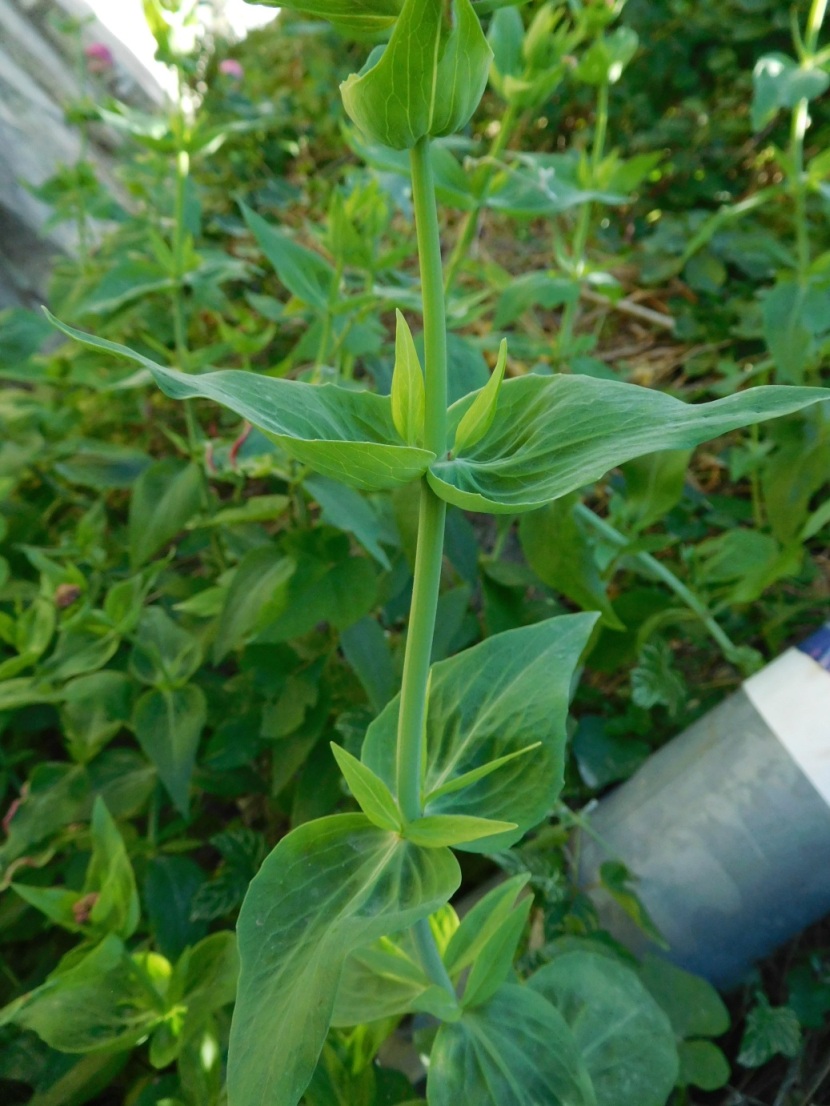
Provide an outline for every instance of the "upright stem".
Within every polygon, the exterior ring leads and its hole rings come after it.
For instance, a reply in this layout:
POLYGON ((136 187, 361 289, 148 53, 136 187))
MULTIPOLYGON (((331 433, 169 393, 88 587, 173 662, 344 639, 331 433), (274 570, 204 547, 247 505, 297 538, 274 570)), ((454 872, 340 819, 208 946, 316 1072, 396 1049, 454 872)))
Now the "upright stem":
MULTIPOLYGON (((604 154, 609 115, 609 85, 606 80, 599 87, 595 128, 591 160, 591 187, 595 189, 597 173, 604 154)), ((573 266, 576 277, 580 282, 584 272, 587 243, 593 216, 593 203, 589 201, 580 206, 572 253, 573 266)), ((558 340, 559 351, 565 350, 570 342, 579 309, 579 296, 565 305, 558 340)))
MULTIPOLYGON (((434 494, 424 477, 422 481, 413 591, 404 661, 397 743, 397 790, 402 812, 407 821, 422 815, 423 736, 426 722, 427 690, 442 563, 446 504, 434 494)), ((411 153, 412 182, 422 286, 425 358, 425 446, 440 457, 446 450, 447 364, 445 314, 439 231, 428 140, 422 139, 411 153)))
MULTIPOLYGON (((422 481, 413 592, 403 671, 397 739, 396 783, 401 812, 407 821, 422 816, 423 740, 426 723, 428 682, 443 555, 446 504, 434 494, 424 477, 422 481)), ((425 446, 441 457, 447 449, 447 354, 445 309, 440 239, 429 140, 424 138, 411 151, 412 185, 422 286, 425 359, 425 446)), ((426 918, 414 926, 414 935, 425 971, 433 982, 455 994, 426 918)))

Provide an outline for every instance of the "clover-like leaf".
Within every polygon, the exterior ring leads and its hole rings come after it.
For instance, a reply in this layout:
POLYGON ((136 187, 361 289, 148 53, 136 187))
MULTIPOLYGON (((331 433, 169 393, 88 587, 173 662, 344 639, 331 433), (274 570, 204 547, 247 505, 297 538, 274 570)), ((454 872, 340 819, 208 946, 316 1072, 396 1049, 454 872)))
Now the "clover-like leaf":
MULTIPOLYGON (((532 510, 596 480, 611 469, 635 457, 666 449, 688 449, 735 429, 769 420, 830 399, 830 389, 780 386, 758 387, 711 402, 693 405, 657 391, 625 383, 572 375, 540 376, 530 375, 504 382, 495 419, 486 436, 459 456, 434 462, 427 477, 439 497, 466 510, 495 513, 514 513, 532 510)), ((450 434, 463 417, 472 401, 468 396, 450 408, 450 434)))
POLYGON ((288 454, 322 474, 359 489, 378 490, 400 486, 423 474, 434 455, 429 451, 404 445, 394 429, 389 398, 362 391, 352 391, 331 384, 319 386, 242 371, 228 370, 192 375, 165 368, 128 347, 101 339, 62 324, 47 312, 52 322, 68 336, 94 348, 136 361, 148 369, 163 392, 175 399, 207 398, 215 400, 256 426, 285 449, 288 454))

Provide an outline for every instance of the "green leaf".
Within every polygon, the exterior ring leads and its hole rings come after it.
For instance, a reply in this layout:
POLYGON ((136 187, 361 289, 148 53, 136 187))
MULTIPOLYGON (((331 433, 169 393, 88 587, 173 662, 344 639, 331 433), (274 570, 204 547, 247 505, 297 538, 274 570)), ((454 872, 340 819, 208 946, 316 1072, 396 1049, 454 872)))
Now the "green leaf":
POLYGON ((143 888, 143 898, 146 908, 148 923, 156 949, 171 961, 177 959, 188 945, 193 945, 206 934, 206 924, 191 919, 192 904, 199 888, 205 884, 205 875, 200 867, 187 857, 174 855, 159 855, 152 858, 147 865, 143 888))
POLYGON ((506 980, 512 971, 517 948, 524 932, 533 903, 533 896, 528 896, 512 909, 483 944, 473 964, 464 989, 463 1002, 464 1009, 481 1005, 491 998, 506 980))
POLYGON ((281 282, 290 292, 304 303, 322 312, 326 312, 329 308, 335 277, 334 269, 318 254, 296 243, 287 235, 273 227, 243 203, 240 207, 246 223, 266 257, 273 266, 281 282))
POLYGON ((579 297, 579 284, 574 280, 564 277, 551 275, 547 270, 523 274, 510 282, 500 295, 496 308, 493 325, 499 328, 506 326, 532 307, 539 306, 548 310, 576 301, 579 297))
POLYGON ((460 1021, 441 1025, 431 1054, 428 1078, 428 1100, 431 1106, 457 1106, 461 1102, 484 1106, 588 1106, 597 1106, 591 1081, 571 1032, 560 1013, 537 992, 526 987, 506 984, 484 1005, 465 1011, 460 1021))
POLYGON ((0 1012, 0 1025, 10 1022, 35 1032, 51 1047, 63 1052, 74 1053, 132 1049, 160 1021, 163 1014, 160 997, 126 951, 120 939, 111 934, 99 945, 81 957, 70 954, 71 967, 61 967, 43 984, 0 1012))
POLYGON ((657 946, 665 949, 669 947, 665 939, 653 920, 644 904, 635 892, 637 878, 619 861, 606 861, 600 867, 600 880, 602 886, 624 912, 657 946))
POLYGON ((747 1016, 737 1063, 749 1068, 760 1067, 778 1054, 790 1057, 796 1056, 801 1046, 801 1031, 797 1016, 789 1006, 772 1007, 764 995, 759 995, 757 1003, 747 1016))
POLYGON ((478 105, 485 88, 492 54, 470 0, 406 0, 388 44, 377 57, 373 52, 363 72, 351 75, 340 87, 346 112, 367 138, 397 150, 413 148, 423 136, 437 137, 454 133, 466 125, 478 105))
MULTIPOLYGON (((636 457, 664 449, 687 449, 742 426, 762 422, 830 399, 829 391, 819 388, 759 387, 708 403, 689 405, 664 393, 614 381, 568 375, 545 377, 531 375, 507 381, 503 385, 495 421, 485 437, 462 456, 433 463, 427 478, 438 496, 466 510, 507 513, 531 510, 596 480, 610 469, 636 457)), ((469 404, 469 398, 450 407, 451 430, 458 424, 469 404)))
POLYGON ((391 388, 392 417, 397 431, 406 444, 416 446, 423 445, 425 409, 425 393, 423 373, 410 329, 402 313, 397 309, 396 352, 391 388))
POLYGON ((163 688, 182 687, 198 669, 202 661, 202 650, 200 640, 177 624, 159 607, 150 607, 143 612, 140 619, 130 660, 130 672, 139 682, 163 688))
POLYGON ((371 825, 363 815, 338 815, 300 826, 279 842, 252 883, 241 912, 238 931, 241 966, 239 991, 231 1032, 228 1080, 230 1106, 295 1106, 311 1078, 327 1032, 344 961, 351 951, 382 936, 408 927, 446 902, 460 883, 458 864, 448 850, 421 849, 371 825))
POLYGON ((407 823, 403 831, 404 836, 413 843, 427 847, 457 846, 462 844, 476 841, 486 837, 491 838, 495 835, 514 831, 517 827, 515 823, 499 821, 466 815, 427 815, 407 823))
POLYGON ((625 482, 624 513, 626 524, 639 532, 660 519, 679 502, 682 496, 691 452, 683 450, 653 453, 629 462, 623 467, 625 482))
POLYGON ((397 682, 394 670, 390 648, 384 631, 375 619, 366 616, 340 634, 340 645, 346 659, 354 670, 364 689, 375 712, 380 712, 393 696, 397 682))
POLYGON ((765 55, 757 60, 753 73, 753 97, 751 109, 751 124, 755 132, 762 130, 774 117, 780 108, 793 109, 801 99, 812 100, 823 94, 830 85, 830 75, 821 69, 806 65, 799 65, 793 58, 778 52, 765 55))
POLYGON ((672 650, 662 638, 656 637, 642 645, 639 653, 636 667, 631 670, 630 677, 633 702, 638 706, 648 710, 659 704, 665 706, 672 718, 678 713, 688 698, 688 692, 682 677, 674 667, 672 650))
POLYGON ((136 703, 132 723, 136 737, 143 751, 157 769, 160 778, 179 811, 187 818, 189 810, 189 788, 199 742, 207 717, 207 707, 204 694, 199 687, 190 685, 177 689, 154 689, 147 692, 136 703))
MULTIPOLYGON (((550 217, 589 202, 618 205, 626 202, 626 197, 620 193, 584 187, 579 177, 577 163, 567 155, 524 153, 516 156, 513 164, 504 166, 494 175, 486 196, 486 206, 500 212, 520 218, 550 217)), ((551 296, 563 295, 561 292, 552 291, 551 296)))
POLYGON ((557 1008, 570 1028, 592 1081, 598 1106, 664 1106, 678 1074, 678 1060, 673 1031, 665 1014, 641 983, 634 971, 605 955, 589 951, 575 951, 562 954, 532 976, 528 984, 557 1008))
POLYGON ((355 799, 369 820, 379 828, 397 832, 401 829, 401 816, 394 798, 391 792, 379 777, 345 749, 334 743, 330 743, 333 754, 355 799))
POLYGON ((232 579, 220 617, 213 649, 214 662, 219 663, 234 648, 247 641, 282 612, 288 602, 288 584, 296 569, 296 563, 291 557, 286 557, 269 545, 251 550, 243 557, 232 579))
POLYGON ((453 452, 458 453, 470 448, 479 442, 489 430, 496 416, 499 393, 504 377, 507 353, 507 340, 503 339, 500 346, 497 364, 486 386, 475 394, 472 402, 459 422, 456 431, 453 452))
MULTIPOLYGON (((444 1020, 456 1020, 460 1012, 459 1002, 443 988, 432 985, 424 970, 412 929, 403 933, 381 938, 372 944, 358 948, 347 959, 340 979, 332 1022, 333 1026, 350 1026, 416 1012, 425 1012, 444 1020)), ((430 928, 441 952, 445 931, 441 923, 457 924, 457 918, 451 906, 446 906, 429 918, 430 928)))
POLYGON ((594 555, 594 548, 586 527, 574 512, 574 505, 580 501, 578 493, 572 493, 548 504, 540 510, 528 513, 522 518, 519 531, 522 548, 528 563, 540 580, 586 610, 598 610, 602 615, 604 624, 619 631, 625 628, 612 607, 594 555))
POLYGON ((81 763, 89 762, 129 720, 131 713, 132 682, 125 673, 106 670, 74 679, 65 686, 63 692, 64 701, 61 716, 70 754, 73 759, 81 763))
POLYGON ((678 1048, 680 1067, 677 1083, 680 1087, 691 1085, 706 1091, 718 1090, 729 1082, 731 1074, 729 1063, 721 1050, 709 1041, 702 1040, 680 1041, 678 1048))
POLYGON ((199 375, 189 375, 165 368, 125 347, 70 328, 48 315, 55 325, 70 337, 92 347, 134 360, 148 368, 163 391, 174 399, 207 398, 219 402, 275 440, 293 457, 323 474, 362 490, 378 490, 403 485, 423 474, 434 455, 429 451, 401 445, 391 417, 391 399, 330 384, 318 386, 296 381, 273 378, 243 371, 226 370, 199 375))
POLYGON ((202 489, 200 472, 197 465, 170 458, 154 463, 144 470, 135 482, 129 510, 128 535, 131 566, 135 569, 146 563, 165 545, 184 529, 187 523, 200 510, 202 489))
POLYGON ((89 913, 89 922, 101 931, 114 933, 125 939, 133 935, 138 925, 140 909, 134 874, 122 837, 101 796, 94 802, 91 827, 92 855, 85 879, 84 893, 97 895, 89 913))
POLYGON ((728 1030, 730 1023, 729 1013, 715 988, 705 980, 676 966, 661 958, 650 956, 640 965, 639 974, 643 983, 668 1016, 675 1034, 680 1038, 714 1036, 719 1036, 728 1030))
POLYGON ((805 310, 807 302, 808 288, 792 279, 784 279, 764 294, 762 308, 764 338, 779 374, 779 378, 785 382, 799 384, 803 381, 813 347, 813 336, 805 321, 805 310))
MULTIPOLYGON (((502 633, 432 667, 426 731, 427 754, 423 794, 430 797, 424 810, 427 815, 460 814, 516 823, 518 829, 460 846, 469 851, 482 852, 509 845, 548 814, 562 786, 566 716, 573 673, 597 618, 592 614, 574 614, 502 633), (462 790, 449 789, 446 785, 502 757, 511 757, 490 773, 471 778, 470 785, 462 790), (513 756, 535 742, 542 742, 538 749, 523 756, 513 756)), ((397 696, 368 728, 361 759, 392 788, 395 781, 395 739, 400 700, 397 696)))
POLYGON ((389 27, 396 19, 400 11, 402 0, 287 0, 257 0, 267 6, 274 6, 329 20, 339 29, 357 32, 362 35, 381 31, 389 27))
POLYGON ((338 529, 352 533, 359 542, 384 569, 391 570, 389 558, 379 542, 390 539, 379 512, 366 497, 342 484, 322 476, 311 475, 303 481, 305 488, 321 507, 323 520, 338 529))
POLYGON ((633 57, 639 45, 638 36, 634 30, 622 25, 606 36, 596 39, 584 53, 575 71, 575 75, 578 79, 595 86, 607 83, 614 84, 619 80, 625 67, 633 57))
POLYGON ((498 931, 505 920, 511 916, 515 908, 516 897, 528 883, 530 876, 524 873, 507 880, 489 892, 474 905, 461 921, 459 926, 451 936, 444 955, 445 964, 449 973, 455 977, 476 961, 482 950, 498 931))

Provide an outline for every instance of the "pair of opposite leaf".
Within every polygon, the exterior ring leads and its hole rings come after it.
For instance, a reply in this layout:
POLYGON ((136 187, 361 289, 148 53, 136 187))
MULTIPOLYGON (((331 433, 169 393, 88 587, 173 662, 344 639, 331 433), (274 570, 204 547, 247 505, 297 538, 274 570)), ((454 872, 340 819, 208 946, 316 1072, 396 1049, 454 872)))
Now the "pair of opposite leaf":
MULTIPOLYGON (((397 321, 395 364, 391 390, 391 408, 394 427, 408 446, 422 447, 424 442, 425 404, 424 377, 410 328, 399 309, 396 313, 397 321)), ((455 432, 454 443, 448 455, 450 459, 466 448, 470 448, 484 438, 495 420, 499 393, 506 369, 507 343, 504 338, 501 342, 496 366, 486 386, 477 393, 472 403, 461 418, 455 432)))

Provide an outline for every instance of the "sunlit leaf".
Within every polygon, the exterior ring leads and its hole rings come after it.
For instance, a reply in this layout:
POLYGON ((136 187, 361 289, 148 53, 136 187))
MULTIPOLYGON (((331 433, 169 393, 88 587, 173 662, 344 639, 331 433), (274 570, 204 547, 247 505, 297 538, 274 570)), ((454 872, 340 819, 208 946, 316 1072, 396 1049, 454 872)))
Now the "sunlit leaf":
POLYGON ((319 386, 240 371, 220 371, 199 375, 189 375, 168 369, 121 345, 69 328, 49 316, 58 328, 72 338, 97 349, 134 360, 148 368, 163 391, 174 399, 208 398, 221 403, 274 439, 292 456, 321 473, 363 490, 375 490, 402 485, 423 474, 434 454, 402 444, 393 426, 390 398, 330 385, 319 386))
MULTIPOLYGON (((612 468, 638 456, 665 449, 687 449, 737 428, 765 421, 830 399, 827 389, 774 386, 756 388, 708 403, 690 405, 664 393, 619 382, 572 375, 540 376, 531 375, 507 381, 503 385, 494 424, 484 438, 464 455, 434 462, 428 475, 430 484, 440 497, 467 510, 509 514, 534 509, 596 480, 612 468)), ((450 434, 463 416, 471 402, 469 398, 450 408, 450 434)))

